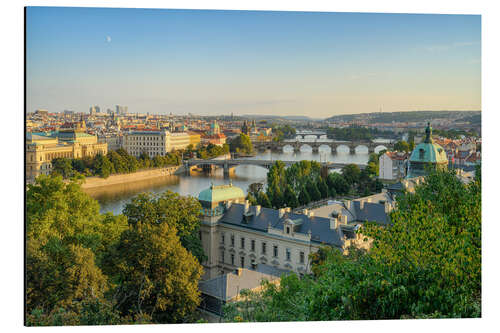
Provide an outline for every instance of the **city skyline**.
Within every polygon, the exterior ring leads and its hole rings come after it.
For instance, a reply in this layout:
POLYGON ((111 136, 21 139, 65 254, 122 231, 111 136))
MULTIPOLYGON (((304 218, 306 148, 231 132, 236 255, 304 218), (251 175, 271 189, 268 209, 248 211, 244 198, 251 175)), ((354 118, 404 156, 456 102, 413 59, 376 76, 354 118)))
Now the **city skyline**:
POLYGON ((315 118, 324 118, 339 114, 385 111, 442 110, 481 110, 481 19, 478 15, 393 14, 191 10, 28 7, 26 20, 27 112, 42 109, 58 112, 68 109, 87 113, 91 105, 99 105, 104 109, 118 104, 128 106, 130 112, 214 115, 227 113, 242 114, 306 115, 315 118))

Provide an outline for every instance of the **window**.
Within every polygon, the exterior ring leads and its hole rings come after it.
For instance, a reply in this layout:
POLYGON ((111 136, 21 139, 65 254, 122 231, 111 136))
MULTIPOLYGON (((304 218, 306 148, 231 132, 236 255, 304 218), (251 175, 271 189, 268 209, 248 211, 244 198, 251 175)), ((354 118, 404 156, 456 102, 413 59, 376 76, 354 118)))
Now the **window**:
POLYGON ((199 232, 199 238, 201 241, 202 238, 202 234, 200 230, 199 232))
POLYGON ((223 249, 221 252, 221 260, 224 264, 225 260, 225 252, 223 249))
POLYGON ((286 233, 289 234, 290 234, 290 227, 287 226, 286 229, 286 233))
POLYGON ((245 265, 245 258, 242 256, 240 259, 241 263, 241 267, 244 268, 245 267, 244 263, 245 265))
POLYGON ((225 244, 225 235, 223 232, 221 235, 221 243, 224 244, 225 244))
POLYGON ((424 158, 425 153, 424 149, 420 148, 422 149, 419 149, 419 158, 422 159, 424 158))
POLYGON ((262 244, 262 254, 264 254, 265 256, 266 252, 266 244, 264 241, 262 244))
POLYGON ((255 240, 251 240, 251 251, 254 252, 255 250, 255 240))
POLYGON ((241 237, 241 248, 244 249, 245 247, 245 238, 243 237, 241 237))
POLYGON ((235 266, 234 265, 234 254, 231 254, 231 265, 235 266))
POLYGON ((231 246, 235 247, 234 246, 234 241, 235 243, 234 235, 231 235, 231 246))
POLYGON ((273 255, 274 257, 278 257, 278 246, 274 245, 276 246, 273 246, 273 255))
POLYGON ((286 251, 286 259, 287 261, 291 261, 291 254, 290 249, 287 248, 286 251))
POLYGON ((301 251, 300 254, 300 263, 302 263, 303 265, 305 257, 304 252, 301 251))

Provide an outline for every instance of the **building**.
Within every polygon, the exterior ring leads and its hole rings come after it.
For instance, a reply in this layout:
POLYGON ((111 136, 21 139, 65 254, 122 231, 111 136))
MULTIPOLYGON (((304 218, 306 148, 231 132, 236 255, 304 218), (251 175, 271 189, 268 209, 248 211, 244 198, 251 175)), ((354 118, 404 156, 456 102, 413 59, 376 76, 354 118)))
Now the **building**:
POLYGON ((255 270, 239 268, 232 272, 227 273, 206 281, 199 282, 199 289, 201 293, 201 302, 199 309, 208 312, 209 316, 206 316, 209 321, 215 322, 219 321, 223 315, 223 308, 226 303, 237 301, 241 299, 240 291, 245 290, 250 290, 256 292, 262 290, 262 281, 267 281, 274 284, 279 284, 281 275, 286 273, 286 271, 278 270, 266 265, 261 265, 255 270))
POLYGON ((389 192, 385 191, 380 193, 352 200, 340 201, 334 201, 324 206, 310 210, 315 216, 324 217, 333 217, 340 220, 342 229, 347 225, 358 225, 367 222, 374 222, 380 225, 386 225, 390 223, 389 214, 394 208, 396 203, 395 196, 389 192))
POLYGON ((425 131, 426 135, 424 140, 416 146, 411 154, 408 167, 407 178, 411 178, 415 177, 424 176, 430 171, 439 169, 440 170, 447 169, 448 165, 448 157, 443 147, 433 142, 432 135, 432 129, 429 122, 425 131))
POLYGON ((41 174, 47 175, 51 173, 52 169, 52 160, 56 158, 71 158, 69 159, 88 157, 92 157, 98 154, 106 155, 108 150, 106 143, 99 143, 96 136, 85 133, 85 123, 82 118, 80 122, 72 124, 68 123, 62 126, 58 132, 42 133, 27 133, 26 140, 26 178, 28 182, 32 182, 41 174))
MULTIPOLYGON (((296 272, 300 275, 311 272, 309 255, 324 245, 328 245, 343 251, 348 235, 343 232, 340 226, 343 220, 333 217, 328 218, 315 216, 310 211, 303 214, 292 213, 290 208, 272 209, 259 206, 250 206, 249 202, 244 200, 245 196, 243 190, 230 184, 219 186, 212 186, 200 193, 198 199, 202 207, 202 212, 200 234, 204 251, 208 258, 203 264, 205 273, 202 279, 211 279, 239 268, 243 268, 255 270, 260 264, 272 266, 273 268, 296 272)), ((360 236, 352 233, 355 238, 360 236)))
POLYGON ((116 114, 119 115, 126 115, 128 112, 128 108, 129 107, 125 106, 116 105, 115 108, 116 114))
POLYGON ((408 155, 403 152, 389 152, 389 151, 379 156, 379 178, 385 180, 396 180, 405 177, 406 163, 408 155))
POLYGON ((108 147, 108 150, 112 150, 115 151, 121 148, 122 148, 123 142, 123 136, 121 135, 112 135, 108 134, 106 135, 98 136, 98 142, 101 143, 106 143, 108 147))
POLYGON ((163 156, 167 153, 177 150, 184 149, 191 144, 195 147, 200 141, 199 134, 191 134, 187 132, 179 132, 173 133, 167 130, 153 131, 144 130, 142 131, 133 131, 125 134, 123 140, 123 147, 127 152, 129 154, 138 157, 144 152, 152 158, 156 156, 163 156))

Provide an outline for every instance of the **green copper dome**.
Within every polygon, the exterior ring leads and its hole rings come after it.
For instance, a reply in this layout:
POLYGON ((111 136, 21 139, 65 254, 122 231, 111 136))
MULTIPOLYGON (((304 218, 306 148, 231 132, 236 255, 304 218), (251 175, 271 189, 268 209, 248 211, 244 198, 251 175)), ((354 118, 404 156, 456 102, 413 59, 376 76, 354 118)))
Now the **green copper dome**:
POLYGON ((198 200, 208 202, 218 202, 236 199, 242 198, 246 197, 242 189, 238 187, 234 186, 230 183, 229 185, 223 185, 215 186, 212 184, 209 188, 202 191, 198 196, 198 200))
POLYGON ((424 141, 416 146, 411 155, 409 161, 409 169, 406 178, 412 178, 426 175, 431 170, 442 169, 446 169, 448 164, 447 155, 445 151, 440 145, 433 143, 432 136, 432 129, 429 122, 426 131, 426 137, 424 141))
POLYGON ((429 122, 426 131, 426 137, 424 141, 416 146, 412 153, 410 158, 410 162, 435 163, 439 164, 444 163, 448 163, 447 155, 444 149, 440 145, 433 143, 432 136, 432 129, 429 122))

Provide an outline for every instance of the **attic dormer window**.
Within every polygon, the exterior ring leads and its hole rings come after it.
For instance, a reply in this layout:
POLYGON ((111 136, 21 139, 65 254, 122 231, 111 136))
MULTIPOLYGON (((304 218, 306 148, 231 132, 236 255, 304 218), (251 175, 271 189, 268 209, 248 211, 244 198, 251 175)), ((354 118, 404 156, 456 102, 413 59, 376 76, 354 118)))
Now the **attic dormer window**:
POLYGON ((424 149, 420 148, 419 151, 419 158, 422 159, 424 158, 425 153, 424 149))
POLYGON ((288 225, 286 228, 286 233, 289 234, 290 234, 290 228, 288 225))

